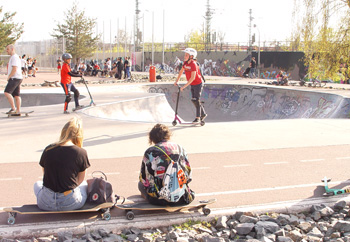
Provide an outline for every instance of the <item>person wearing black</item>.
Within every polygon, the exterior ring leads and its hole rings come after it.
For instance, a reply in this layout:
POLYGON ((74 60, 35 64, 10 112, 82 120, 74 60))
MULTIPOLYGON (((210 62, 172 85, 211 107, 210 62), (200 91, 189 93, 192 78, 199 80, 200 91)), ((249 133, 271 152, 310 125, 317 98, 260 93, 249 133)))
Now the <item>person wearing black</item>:
POLYGON ((130 69, 129 60, 128 62, 128 57, 125 57, 124 64, 124 79, 129 78, 130 76, 130 72, 129 74, 130 69))
POLYGON ((118 79, 121 79, 122 78, 122 74, 124 67, 121 57, 119 57, 118 60, 117 64, 117 68, 118 72, 117 71, 118 75, 118 79))
POLYGON ((250 67, 249 77, 252 78, 256 78, 255 72, 256 68, 256 62, 255 57, 251 57, 253 58, 251 59, 249 67, 250 67))
POLYGON ((34 184, 34 192, 37 198, 37 204, 40 209, 50 211, 62 211, 75 210, 80 208, 85 204, 87 197, 87 183, 85 180, 86 170, 90 165, 86 150, 82 148, 83 138, 82 121, 79 119, 74 117, 63 127, 59 141, 46 147, 42 155, 39 163, 43 171, 43 180, 39 181, 34 184))

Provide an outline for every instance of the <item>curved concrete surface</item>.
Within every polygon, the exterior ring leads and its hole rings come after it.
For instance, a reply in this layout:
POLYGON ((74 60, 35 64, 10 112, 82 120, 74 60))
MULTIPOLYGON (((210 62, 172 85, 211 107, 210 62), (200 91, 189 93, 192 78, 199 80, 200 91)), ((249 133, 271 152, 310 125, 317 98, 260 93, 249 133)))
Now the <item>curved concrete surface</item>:
MULTIPOLYGON (((180 126, 171 126, 172 117, 167 124, 173 132, 173 141, 182 145, 190 156, 191 165, 193 169, 193 181, 191 187, 201 199, 217 198, 217 202, 212 206, 213 216, 220 214, 232 214, 236 211, 249 210, 259 207, 265 210, 269 206, 275 210, 279 207, 290 211, 291 207, 307 207, 313 204, 325 203, 343 197, 322 198, 323 189, 320 179, 325 176, 334 178, 332 186, 343 187, 349 176, 344 170, 350 169, 349 142, 350 132, 349 119, 324 119, 347 116, 348 100, 342 96, 349 96, 349 91, 329 90, 315 89, 300 87, 285 87, 281 88, 269 86, 242 84, 229 79, 226 86, 215 82, 207 85, 203 92, 203 98, 209 114, 208 120, 227 118, 227 121, 232 121, 232 111, 242 112, 246 117, 260 119, 255 121, 228 122, 208 122, 204 127, 180 126), (294 101, 300 104, 290 108, 293 112, 280 111, 283 105, 294 101), (309 116, 304 113, 312 108, 309 116), (300 119, 304 116, 316 118, 300 119), (228 105, 220 106, 226 100, 228 105), (222 91, 220 96, 216 88, 222 91)), ((90 179, 92 170, 101 170, 106 172, 117 193, 129 198, 138 198, 138 175, 143 153, 149 147, 147 135, 154 122, 127 122, 89 116, 83 112, 114 104, 119 108, 128 107, 132 104, 139 105, 133 109, 146 109, 141 105, 160 105, 160 101, 172 113, 177 90, 173 85, 164 83, 127 85, 118 83, 114 85, 91 85, 90 90, 98 107, 63 115, 63 101, 56 105, 29 107, 36 112, 28 117, 8 118, 5 114, 0 120, 0 140, 1 146, 0 173, 0 192, 4 195, 0 207, 28 204, 36 201, 32 189, 33 185, 38 179, 42 179, 42 171, 38 163, 44 148, 59 137, 61 127, 74 115, 83 119, 84 127, 84 147, 88 152, 91 165, 88 176, 90 179), (148 99, 148 104, 137 99, 148 99), (169 105, 164 99, 170 100, 169 105)), ((18 224, 12 226, 6 225, 7 214, 0 211, 0 236, 7 234, 17 235, 21 232, 33 236, 35 232, 49 233, 53 231, 81 229, 87 231, 95 229, 99 226, 109 229, 118 229, 127 225, 138 226, 157 226, 155 222, 169 223, 175 221, 174 215, 185 219, 185 215, 142 213, 132 222, 125 221, 124 212, 114 208, 111 221, 101 221, 96 214, 80 214, 56 216, 18 216, 18 224)), ((194 112, 188 88, 182 94, 181 104, 179 114, 188 120, 192 120, 194 112)), ((62 93, 62 88, 23 89, 23 93, 62 93)), ((85 87, 80 84, 79 91, 88 97, 85 87)), ((89 98, 85 98, 80 104, 89 104, 89 98)), ((194 221, 197 215, 189 215, 194 221)), ((0 111, 8 111, 7 106, 0 111)))
MULTIPOLYGON (((350 99, 337 94, 312 91, 286 89, 278 87, 226 84, 205 84, 201 98, 208 115, 206 121, 211 122, 245 121, 254 120, 291 119, 304 118, 348 118, 350 110, 350 99)), ((84 113, 91 116, 120 120, 131 121, 162 122, 171 122, 174 118, 174 112, 176 103, 178 88, 170 84, 159 84, 157 85, 145 85, 142 87, 144 92, 163 94, 167 99, 159 96, 142 98, 104 105, 86 110, 84 113)), ((180 95, 178 114, 185 120, 190 121, 195 118, 195 109, 191 101, 190 88, 186 88, 180 95)))
POLYGON ((89 108, 83 111, 86 115, 98 117, 107 119, 111 119, 129 121, 157 122, 168 122, 174 118, 174 112, 169 104, 166 99, 164 95, 158 95, 154 96, 151 96, 127 100, 106 104, 101 105, 94 107, 89 108))
MULTIPOLYGON (((40 106, 49 105, 61 104, 64 103, 65 98, 65 94, 53 93, 21 93, 22 103, 22 107, 40 106)), ((4 94, 0 94, 0 108, 10 108, 9 104, 4 94)), ((82 95, 78 98, 81 99, 85 97, 82 95)))

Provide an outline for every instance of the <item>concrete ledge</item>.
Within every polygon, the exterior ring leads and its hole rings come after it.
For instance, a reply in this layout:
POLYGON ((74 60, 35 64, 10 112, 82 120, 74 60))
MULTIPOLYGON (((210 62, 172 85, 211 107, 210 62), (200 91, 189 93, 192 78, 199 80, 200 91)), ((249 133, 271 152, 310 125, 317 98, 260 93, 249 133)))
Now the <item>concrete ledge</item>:
POLYGON ((41 223, 35 223, 8 225, 4 225, 0 226, 0 238, 6 238, 10 239, 17 238, 40 237, 54 235, 61 231, 68 231, 78 235, 85 234, 91 231, 95 231, 102 228, 108 231, 115 233, 119 232, 125 228, 135 227, 141 229, 165 227, 175 224, 180 224, 185 222, 190 219, 195 220, 208 221, 216 217, 227 215, 227 216, 235 214, 237 211, 246 212, 254 212, 259 214, 268 212, 287 213, 298 213, 308 211, 312 205, 317 205, 324 204, 328 206, 334 205, 337 201, 342 200, 349 202, 350 198, 346 194, 332 197, 322 198, 314 198, 303 200, 288 201, 266 204, 261 204, 253 206, 242 206, 230 208, 211 209, 213 210, 209 216, 204 216, 201 212, 181 213, 166 213, 162 215, 137 215, 134 220, 127 220, 125 216, 119 217, 112 217, 110 221, 105 221, 100 219, 81 221, 76 220, 72 221, 49 222, 41 223))

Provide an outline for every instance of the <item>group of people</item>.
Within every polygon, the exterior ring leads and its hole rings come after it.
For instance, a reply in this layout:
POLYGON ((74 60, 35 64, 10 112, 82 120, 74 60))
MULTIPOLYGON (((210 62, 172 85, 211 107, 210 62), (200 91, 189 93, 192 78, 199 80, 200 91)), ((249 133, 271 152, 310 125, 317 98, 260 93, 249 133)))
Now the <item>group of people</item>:
MULTIPOLYGON (((37 204, 40 209, 47 210, 62 211, 79 209, 85 204, 87 197, 87 191, 86 172, 90 165, 87 153, 83 146, 83 128, 81 120, 75 117, 67 122, 62 129, 59 141, 46 147, 43 152, 39 163, 43 172, 43 180, 34 183, 34 192, 37 198, 37 204)), ((161 205, 172 205, 187 204, 194 200, 194 192, 187 186, 191 179, 191 169, 186 152, 183 147, 170 141, 171 133, 167 126, 162 124, 156 124, 149 133, 148 139, 151 146, 145 151, 141 164, 138 188, 142 197, 152 204, 161 205), (174 160, 182 168, 185 183, 183 195, 174 202, 167 200, 160 196, 159 191, 164 184, 165 172, 169 166, 174 160)), ((185 71, 187 83, 181 87, 180 92, 191 85, 192 102, 196 108, 196 118, 193 123, 205 119, 207 115, 199 99, 203 88, 203 80, 196 62, 197 52, 191 48, 186 48, 184 58, 184 63, 174 84, 176 87, 181 76, 185 71)), ((6 49, 10 57, 8 68, 8 83, 5 89, 5 94, 11 105, 11 112, 19 112, 20 104, 20 85, 23 79, 20 67, 22 62, 16 53, 13 45, 9 45, 6 49), (13 98, 15 98, 17 109, 16 109, 13 98)), ((67 112, 68 104, 71 99, 70 92, 74 93, 75 106, 79 108, 79 92, 71 81, 71 77, 82 77, 81 73, 73 72, 70 67, 72 56, 66 52, 62 57, 63 63, 60 69, 61 79, 61 84, 66 95, 64 113, 67 112)))
POLYGON ((29 57, 26 60, 26 56, 25 54, 21 56, 18 57, 21 59, 21 66, 22 74, 24 77, 25 78, 32 77, 36 77, 36 74, 38 69, 36 66, 37 61, 35 58, 29 57))
MULTIPOLYGON (((91 61, 88 65, 83 61, 78 64, 74 69, 82 75, 86 75, 97 76, 100 72, 102 77, 114 77, 118 79, 122 79, 123 77, 123 72, 124 74, 124 79, 130 79, 131 77, 131 69, 132 63, 130 57, 125 57, 124 62, 122 57, 118 57, 116 61, 112 63, 112 62, 111 58, 107 58, 104 62, 102 66, 101 66, 96 62, 91 61)), ((60 74, 62 67, 62 61, 60 56, 57 62, 57 68, 58 74, 60 74)))

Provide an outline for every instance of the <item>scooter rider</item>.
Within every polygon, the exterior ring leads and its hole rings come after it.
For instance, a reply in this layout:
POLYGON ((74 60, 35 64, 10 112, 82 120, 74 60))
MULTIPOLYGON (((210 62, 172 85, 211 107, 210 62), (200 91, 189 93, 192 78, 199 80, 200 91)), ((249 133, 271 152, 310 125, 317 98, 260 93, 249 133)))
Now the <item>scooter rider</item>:
POLYGON ((68 107, 68 105, 71 99, 71 95, 70 92, 72 91, 74 94, 75 108, 76 110, 83 107, 79 105, 79 96, 80 94, 71 81, 71 77, 82 77, 82 75, 80 74, 74 73, 71 71, 70 64, 72 57, 72 55, 68 53, 64 53, 62 56, 63 64, 61 72, 61 84, 64 90, 66 96, 64 108, 64 114, 69 114, 68 107))
POLYGON ((185 52, 184 59, 184 63, 182 67, 174 84, 176 87, 180 78, 184 71, 186 76, 187 82, 185 85, 180 88, 180 91, 183 91, 186 87, 191 86, 191 93, 192 97, 191 101, 192 101, 196 109, 196 117, 193 122, 194 124, 199 123, 205 119, 207 115, 204 109, 200 100, 201 95, 203 87, 203 82, 201 74, 198 66, 196 62, 197 52, 194 48, 187 48, 183 51, 185 52))

